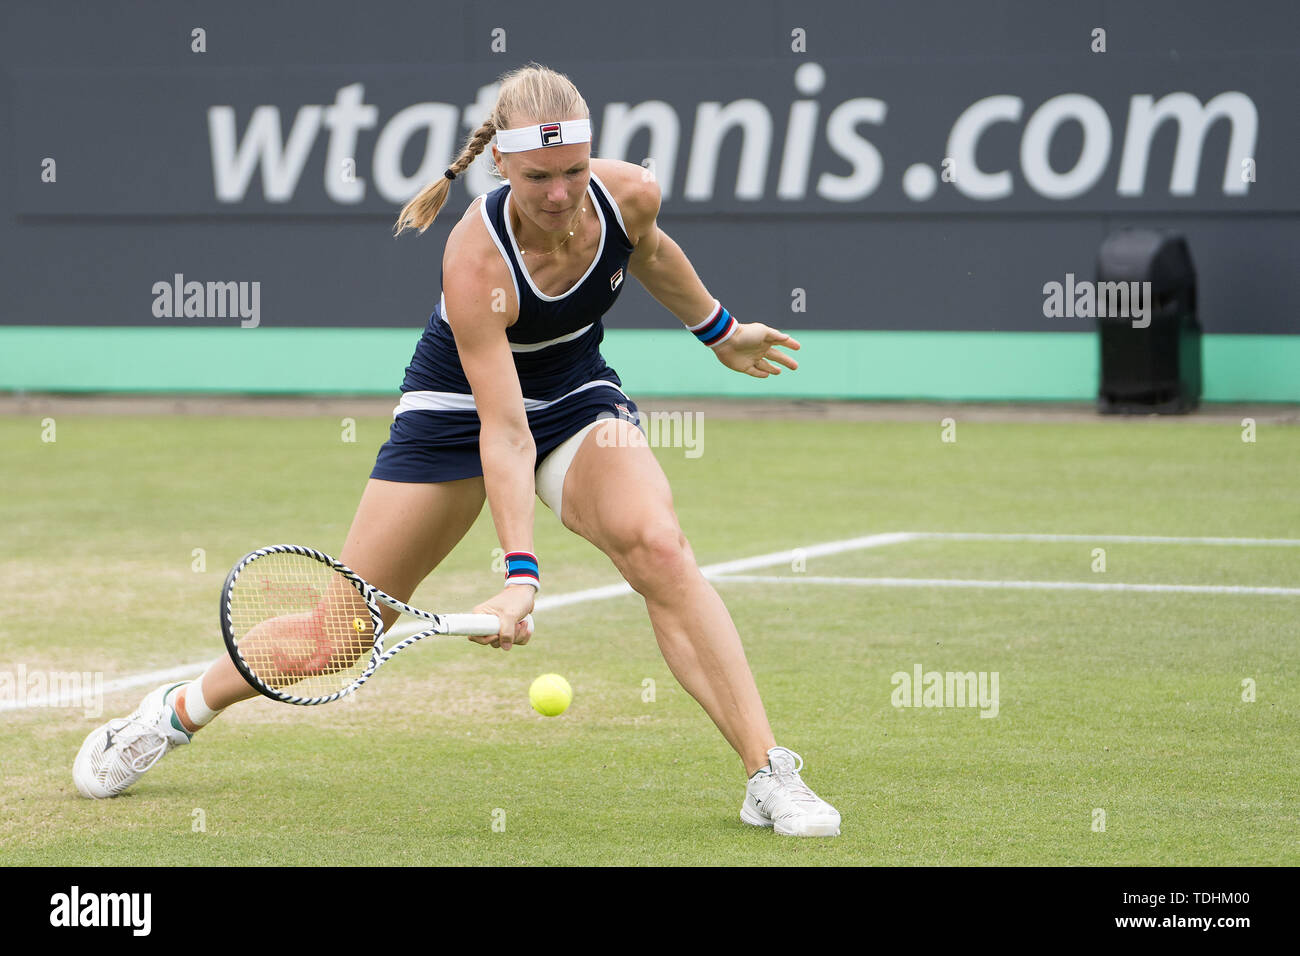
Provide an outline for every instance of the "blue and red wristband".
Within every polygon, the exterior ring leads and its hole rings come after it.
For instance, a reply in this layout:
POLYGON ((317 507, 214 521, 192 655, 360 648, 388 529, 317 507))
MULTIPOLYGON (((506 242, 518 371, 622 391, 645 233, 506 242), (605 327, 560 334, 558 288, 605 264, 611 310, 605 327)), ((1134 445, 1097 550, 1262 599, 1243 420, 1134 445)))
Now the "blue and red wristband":
POLYGON ((505 581, 506 586, 514 584, 527 584, 540 591, 539 563, 535 555, 529 552, 510 552, 505 555, 506 568, 505 581))
POLYGON ((739 324, 723 306, 715 299, 715 308, 708 318, 704 322, 688 328, 701 342, 710 347, 714 348, 726 341, 737 331, 739 324))

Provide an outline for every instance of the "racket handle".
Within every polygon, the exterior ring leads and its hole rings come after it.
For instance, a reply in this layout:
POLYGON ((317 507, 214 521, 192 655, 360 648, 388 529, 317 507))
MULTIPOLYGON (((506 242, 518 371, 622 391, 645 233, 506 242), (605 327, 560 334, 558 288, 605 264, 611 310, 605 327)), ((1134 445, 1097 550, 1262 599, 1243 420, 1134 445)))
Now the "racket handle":
MULTIPOLYGON (((447 634, 467 636, 486 636, 498 634, 500 630, 500 621, 495 615, 485 614, 449 614, 443 616, 448 625, 447 634)), ((530 613, 523 619, 527 626, 527 634, 532 635, 534 623, 530 613)))

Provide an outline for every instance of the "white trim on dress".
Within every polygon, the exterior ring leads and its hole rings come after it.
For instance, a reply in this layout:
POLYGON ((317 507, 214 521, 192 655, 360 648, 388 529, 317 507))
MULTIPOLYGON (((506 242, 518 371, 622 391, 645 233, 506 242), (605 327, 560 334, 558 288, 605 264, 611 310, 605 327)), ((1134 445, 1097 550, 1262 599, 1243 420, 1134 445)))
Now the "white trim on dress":
MULTIPOLYGON (((399 404, 394 408, 394 416, 409 411, 476 411, 476 406, 472 393, 428 391, 409 391, 402 394, 399 404)), ((606 380, 596 380, 584 384, 554 400, 523 399, 525 411, 536 411, 553 406, 584 390, 601 386, 609 386, 627 397, 620 387, 614 383, 606 380)))
POLYGON ((593 170, 590 177, 594 179, 609 202, 612 209, 625 238, 630 246, 633 244, 622 217, 620 207, 613 194, 602 180, 597 176, 593 170))

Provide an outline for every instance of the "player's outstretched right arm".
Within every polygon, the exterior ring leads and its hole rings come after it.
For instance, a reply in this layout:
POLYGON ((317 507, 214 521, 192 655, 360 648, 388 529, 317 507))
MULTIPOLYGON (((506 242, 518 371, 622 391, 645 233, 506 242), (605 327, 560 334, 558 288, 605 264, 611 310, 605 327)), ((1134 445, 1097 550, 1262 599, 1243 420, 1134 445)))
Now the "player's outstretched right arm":
MULTIPOLYGON (((511 284, 503 262, 472 249, 472 240, 449 240, 444 261, 444 295, 448 321, 455 338, 460 359, 475 398, 480 424, 480 452, 487 498, 500 543, 505 551, 533 551, 535 446, 524 409, 523 396, 505 330, 517 313, 517 307, 497 310, 511 284)), ((497 613, 503 621, 499 636, 470 639, 506 649, 529 638, 517 623, 533 610, 534 587, 514 584, 473 610, 480 613, 497 613)))

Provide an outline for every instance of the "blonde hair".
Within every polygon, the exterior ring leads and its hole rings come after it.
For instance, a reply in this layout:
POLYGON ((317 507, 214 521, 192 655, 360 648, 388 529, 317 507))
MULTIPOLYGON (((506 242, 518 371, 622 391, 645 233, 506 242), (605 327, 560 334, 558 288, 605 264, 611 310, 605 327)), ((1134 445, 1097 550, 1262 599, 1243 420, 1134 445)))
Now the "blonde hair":
MULTIPOLYGON (((501 75, 497 100, 487 119, 471 135, 450 169, 458 176, 467 169, 491 141, 499 129, 509 129, 528 121, 545 122, 589 118, 589 107, 569 78, 534 61, 501 75)), ((409 229, 415 229, 421 234, 430 226, 448 197, 452 182, 443 175, 425 187, 402 208, 395 225, 394 237, 409 229)), ((493 175, 503 178, 493 163, 490 168, 493 175)))

